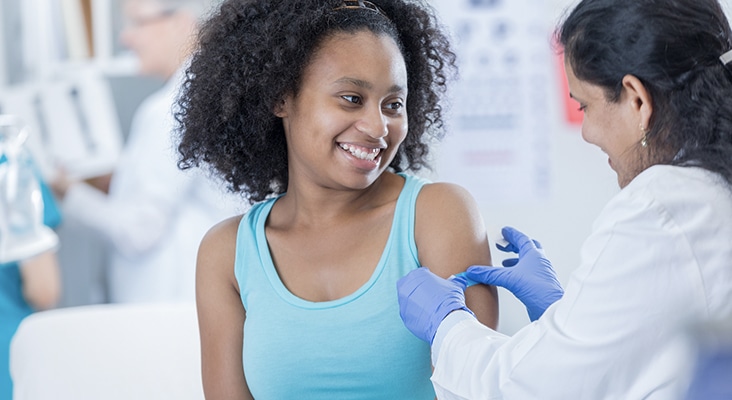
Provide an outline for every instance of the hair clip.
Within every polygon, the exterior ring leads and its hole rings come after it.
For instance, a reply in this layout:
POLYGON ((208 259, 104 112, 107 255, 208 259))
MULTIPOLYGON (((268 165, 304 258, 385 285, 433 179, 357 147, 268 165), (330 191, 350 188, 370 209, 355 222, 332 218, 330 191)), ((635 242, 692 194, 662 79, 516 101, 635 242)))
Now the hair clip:
POLYGON ((730 50, 720 56, 719 58, 723 65, 728 66, 726 65, 732 62, 732 50, 730 50))
POLYGON ((387 15, 376 5, 369 1, 363 0, 344 0, 341 5, 333 9, 334 11, 338 10, 349 9, 365 9, 370 10, 376 12, 391 21, 387 15))

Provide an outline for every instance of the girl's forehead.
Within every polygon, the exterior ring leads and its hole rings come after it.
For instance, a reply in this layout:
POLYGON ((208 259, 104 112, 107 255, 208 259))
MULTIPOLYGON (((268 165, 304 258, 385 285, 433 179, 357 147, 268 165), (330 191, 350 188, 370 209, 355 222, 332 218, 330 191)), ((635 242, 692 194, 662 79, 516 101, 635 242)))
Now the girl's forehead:
MULTIPOLYGON (((389 35, 382 33, 377 33, 365 28, 364 29, 351 32, 338 30, 331 32, 323 36, 313 50, 310 59, 311 63, 316 58, 324 56, 345 46, 352 47, 354 43, 368 44, 371 43, 385 43, 392 42, 397 49, 400 49, 395 39, 389 35)), ((356 56, 361 48, 356 48, 353 52, 356 56)), ((399 51, 401 57, 401 51, 399 51)))
POLYGON ((348 33, 330 37, 322 45, 317 54, 314 54, 309 63, 303 70, 300 80, 300 84, 332 85, 342 86, 348 83, 368 89, 378 90, 401 91, 407 91, 407 75, 405 62, 398 45, 387 35, 376 35, 369 31, 362 31, 354 34, 348 33))

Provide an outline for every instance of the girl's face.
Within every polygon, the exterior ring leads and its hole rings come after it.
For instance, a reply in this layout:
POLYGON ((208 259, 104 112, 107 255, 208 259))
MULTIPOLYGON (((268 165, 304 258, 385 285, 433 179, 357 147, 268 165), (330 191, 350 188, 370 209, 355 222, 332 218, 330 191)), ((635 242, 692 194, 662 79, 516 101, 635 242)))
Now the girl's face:
POLYGON ((390 164, 407 133, 407 75, 405 62, 397 45, 392 38, 367 31, 353 33, 338 33, 324 40, 304 71, 299 94, 287 96, 275 112, 283 121, 287 141, 290 183, 295 179, 305 179, 330 188, 363 189, 372 184, 390 164))
POLYGON ((576 77, 570 64, 565 59, 565 68, 571 97, 578 101, 584 114, 582 126, 582 136, 585 141, 597 146, 608 155, 608 161, 612 169, 616 172, 619 185, 622 189, 636 176, 643 170, 640 164, 641 154, 641 149, 640 143, 643 138, 641 127, 643 119, 638 113, 632 97, 624 87, 619 103, 615 103, 608 100, 602 87, 583 81, 576 77))

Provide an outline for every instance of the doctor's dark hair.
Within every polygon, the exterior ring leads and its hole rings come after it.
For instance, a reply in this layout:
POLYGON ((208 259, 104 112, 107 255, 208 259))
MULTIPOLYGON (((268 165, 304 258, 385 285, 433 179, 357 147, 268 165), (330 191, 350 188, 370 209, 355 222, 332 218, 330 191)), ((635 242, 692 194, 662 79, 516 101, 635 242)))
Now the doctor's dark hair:
POLYGON ((628 74, 637 77, 651 94, 653 112, 647 136, 648 150, 646 165, 661 164, 701 167, 719 173, 732 185, 732 64, 725 66, 720 60, 721 55, 732 49, 732 35, 729 24, 721 7, 717 0, 582 0, 558 28, 556 36, 575 75, 579 79, 604 88, 608 102, 616 102, 620 99, 623 77, 628 74))
POLYGON ((358 5, 357 1, 327 0, 228 0, 201 27, 198 45, 186 74, 176 115, 179 126, 179 167, 207 166, 224 179, 232 190, 242 192, 251 203, 287 191, 288 168, 286 143, 282 121, 274 114, 275 106, 289 94, 297 95, 305 69, 324 40, 338 33, 356 33, 364 30, 393 38, 399 47, 405 60, 408 79, 408 98, 406 103, 408 130, 406 137, 390 166, 394 171, 415 170, 427 166, 428 144, 443 135, 442 107, 439 102, 455 69, 455 55, 437 20, 433 9, 421 0, 371 0, 381 11, 364 8, 336 9, 345 3, 358 5))

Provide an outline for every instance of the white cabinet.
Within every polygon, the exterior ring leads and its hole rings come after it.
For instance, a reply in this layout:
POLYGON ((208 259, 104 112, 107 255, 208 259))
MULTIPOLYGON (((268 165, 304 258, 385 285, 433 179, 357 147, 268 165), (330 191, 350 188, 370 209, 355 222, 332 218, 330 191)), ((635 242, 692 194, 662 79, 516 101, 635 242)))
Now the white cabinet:
POLYGON ((134 74, 134 61, 122 47, 118 39, 121 23, 120 0, 1 0, 9 15, 4 19, 12 19, 5 31, 11 36, 4 39, 9 51, 5 60, 5 64, 11 63, 13 70, 5 84, 14 84, 29 80, 51 79, 64 76, 68 71, 92 65, 104 73, 127 74, 134 74), (13 62, 12 58, 21 58, 13 62))
POLYGON ((72 176, 84 178, 110 172, 116 162, 124 137, 109 83, 109 77, 135 76, 135 59, 122 49, 117 38, 121 26, 118 0, 0 0, 0 109, 0 113, 19 115, 31 130, 31 148, 45 176, 52 174, 54 166, 63 166, 72 176))

